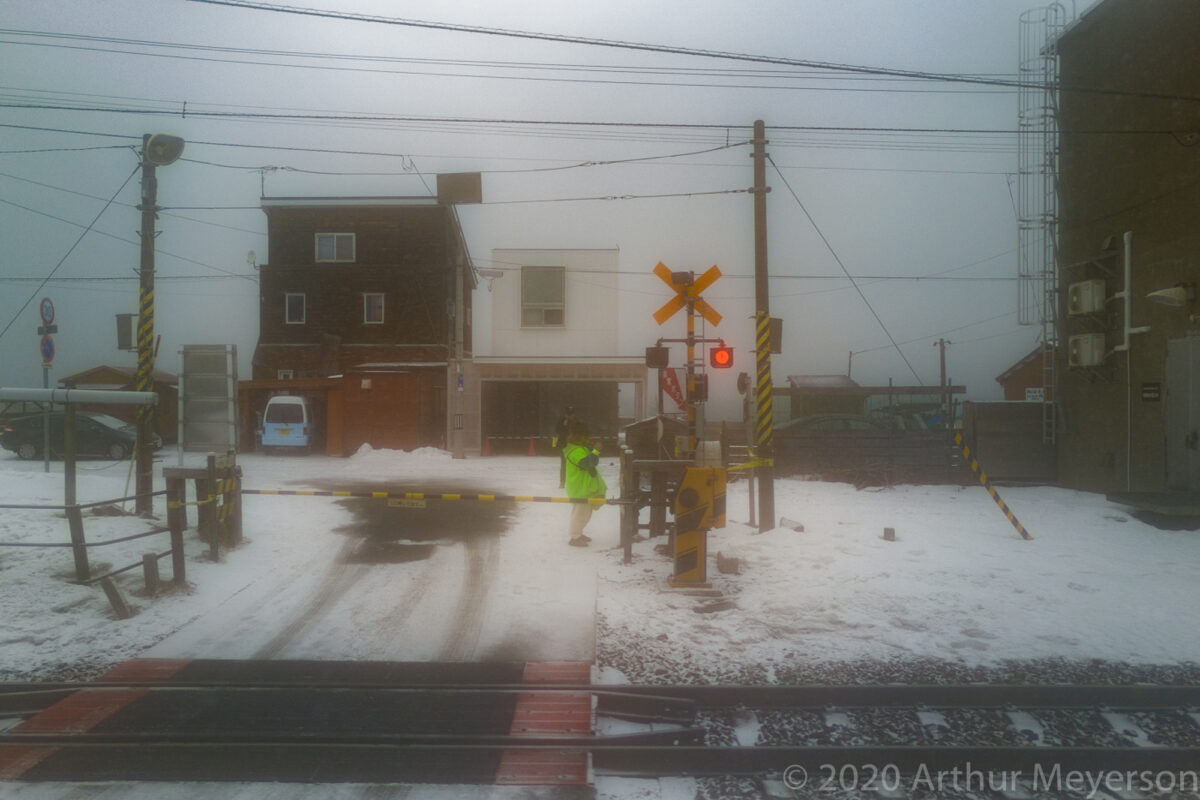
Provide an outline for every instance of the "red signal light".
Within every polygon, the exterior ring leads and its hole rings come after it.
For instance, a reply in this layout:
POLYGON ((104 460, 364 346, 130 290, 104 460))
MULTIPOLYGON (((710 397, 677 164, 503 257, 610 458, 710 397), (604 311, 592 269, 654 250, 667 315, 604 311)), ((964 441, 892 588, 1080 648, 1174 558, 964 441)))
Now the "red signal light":
POLYGON ((717 369, 724 369, 733 367, 733 348, 724 346, 711 349, 709 353, 710 366, 717 369))

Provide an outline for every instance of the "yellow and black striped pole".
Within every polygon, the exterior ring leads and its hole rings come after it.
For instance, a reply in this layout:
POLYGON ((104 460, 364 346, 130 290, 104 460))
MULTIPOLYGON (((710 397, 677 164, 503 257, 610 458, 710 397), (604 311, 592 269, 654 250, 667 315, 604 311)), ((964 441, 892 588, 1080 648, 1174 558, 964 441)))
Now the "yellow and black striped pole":
POLYGON ((961 433, 955 433, 955 441, 973 472, 1012 525, 1025 540, 1032 540, 1032 537, 1001 498, 980 466, 977 459, 972 456, 970 448, 964 443, 961 433))
POLYGON ((761 310, 756 315, 756 358, 757 376, 756 389, 755 460, 763 464, 756 469, 756 476, 759 481, 759 508, 760 532, 774 528, 773 451, 773 411, 769 315, 761 310))
MULTIPOLYGON (((137 334, 138 367, 137 378, 137 390, 143 392, 153 392, 154 354, 154 251, 157 185, 155 164, 149 157, 149 141, 151 137, 148 133, 144 138, 142 156, 140 256, 139 311, 137 334)), ((154 413, 152 404, 139 407, 137 420, 135 512, 142 516, 151 513, 153 485, 152 445, 154 413)))
POLYGON ((693 289, 690 283, 686 289, 686 330, 687 334, 686 341, 687 363, 686 361, 688 445, 689 456, 696 452, 697 419, 696 377, 695 368, 695 306, 693 289))
POLYGON ((756 361, 756 458, 766 461, 767 465, 757 471, 759 495, 759 531, 763 532, 775 526, 773 447, 773 421, 770 332, 766 198, 769 188, 766 184, 765 164, 767 159, 765 125, 762 120, 755 120, 752 151, 754 183, 752 192, 754 209, 756 361))

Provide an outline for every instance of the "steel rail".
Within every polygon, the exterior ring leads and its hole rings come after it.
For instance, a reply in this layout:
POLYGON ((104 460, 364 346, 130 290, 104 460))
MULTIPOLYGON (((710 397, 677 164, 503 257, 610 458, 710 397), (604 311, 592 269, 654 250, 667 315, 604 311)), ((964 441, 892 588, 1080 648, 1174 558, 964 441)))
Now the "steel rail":
POLYGON ((686 732, 674 731, 633 736, 597 737, 445 737, 384 734, 348 736, 277 734, 258 737, 248 735, 180 734, 164 732, 149 734, 0 734, 0 743, 110 752, 115 759, 120 751, 187 752, 193 757, 205 752, 215 759, 227 758, 230 745, 237 745, 242 753, 295 749, 318 752, 402 752, 450 758, 487 752, 588 750, 597 774, 633 777, 763 775, 801 766, 814 776, 846 767, 888 769, 900 775, 948 773, 953 770, 1029 775, 1055 773, 1195 773, 1200 762, 1200 747, 957 745, 787 745, 742 747, 660 743, 686 732))
POLYGON ((1028 684, 904 685, 868 685, 848 686, 802 685, 731 686, 478 683, 463 684, 332 681, 274 681, 229 683, 218 681, 99 681, 91 682, 0 682, 0 701, 13 695, 86 690, 142 689, 163 692, 217 690, 235 692, 260 691, 368 691, 388 693, 590 693, 599 697, 654 701, 673 701, 703 709, 739 707, 762 709, 899 708, 1022 708, 1026 709, 1117 708, 1153 709, 1200 706, 1200 685, 1032 685, 1028 684))

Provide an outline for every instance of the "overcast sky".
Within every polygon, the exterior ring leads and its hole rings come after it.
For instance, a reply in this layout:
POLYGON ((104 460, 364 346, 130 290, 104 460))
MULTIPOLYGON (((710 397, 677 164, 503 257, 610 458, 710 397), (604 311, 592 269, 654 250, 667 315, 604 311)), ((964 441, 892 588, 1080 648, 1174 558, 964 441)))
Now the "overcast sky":
MULTIPOLYGON (((236 343, 246 378, 257 335, 257 285, 251 250, 264 262, 267 246, 260 196, 428 195, 438 172, 483 171, 484 204, 459 209, 473 261, 487 269, 492 248, 620 248, 622 354, 635 355, 660 336, 683 336, 681 315, 659 329, 650 316, 670 295, 651 271, 656 263, 701 272, 716 263, 725 276, 704 295, 725 319, 709 333, 738 347, 738 368, 751 368, 753 264, 750 137, 755 118, 767 125, 771 313, 785 320, 786 350, 773 361, 777 384, 790 374, 846 374, 863 383, 938 383, 937 339, 948 339, 948 373, 976 399, 1000 399, 995 377, 1035 347, 1041 328, 1017 324, 1016 91, 1002 87, 817 70, 802 67, 386 23, 401 20, 916 72, 1016 78, 1020 13, 1047 5, 1023 0, 784 0, 735 4, 705 0, 595 3, 313 0, 303 6, 378 20, 336 19, 181 0, 4 0, 0 10, 0 330, 0 385, 41 386, 38 299, 51 297, 59 324, 51 381, 102 363, 134 366, 134 355, 116 350, 114 314, 137 311, 138 148, 143 133, 166 132, 187 140, 183 161, 159 169, 157 332, 162 338, 158 367, 175 372, 183 343, 236 343), (842 271, 858 276, 862 297, 842 271)), ((476 353, 489 353, 488 329, 476 328, 476 353)), ((488 293, 479 289, 480 323, 487 323, 488 293)), ((714 393, 732 402, 733 388, 714 384, 714 393)))

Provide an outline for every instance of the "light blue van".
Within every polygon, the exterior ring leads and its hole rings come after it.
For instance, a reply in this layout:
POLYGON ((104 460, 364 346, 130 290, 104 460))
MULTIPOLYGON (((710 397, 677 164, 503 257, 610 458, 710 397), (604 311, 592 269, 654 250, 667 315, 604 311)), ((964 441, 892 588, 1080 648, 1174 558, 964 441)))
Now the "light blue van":
POLYGON ((295 448, 307 453, 312 447, 314 428, 311 406, 303 397, 283 395, 270 398, 264 411, 262 425, 260 429, 262 448, 268 452, 272 448, 295 448))

